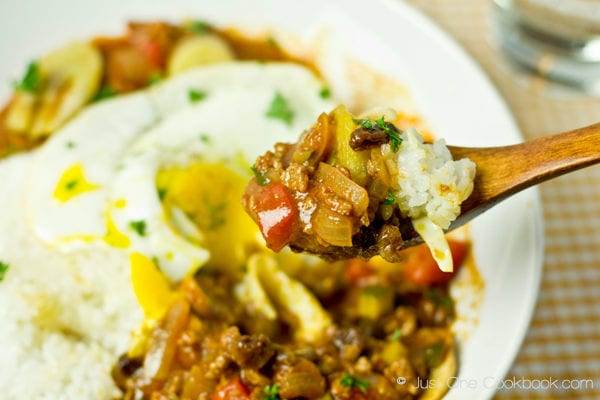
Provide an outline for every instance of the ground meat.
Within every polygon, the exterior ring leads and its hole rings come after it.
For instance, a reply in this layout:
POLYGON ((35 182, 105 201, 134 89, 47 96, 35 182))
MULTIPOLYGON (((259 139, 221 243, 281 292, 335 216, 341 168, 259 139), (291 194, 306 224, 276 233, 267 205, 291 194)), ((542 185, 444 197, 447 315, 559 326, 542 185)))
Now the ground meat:
POLYGON ((351 362, 357 359, 364 347, 365 343, 364 337, 361 334, 356 328, 348 328, 346 329, 341 329, 335 332, 332 339, 333 343, 339 350, 340 356, 344 361, 351 362))
POLYGON ((409 399, 418 394, 419 390, 418 385, 417 376, 410 362, 406 357, 403 357, 396 361, 395 361, 388 367, 384 371, 384 375, 391 381, 398 381, 398 378, 402 378, 404 383, 396 385, 395 389, 398 393, 405 396, 410 395, 409 399))
POLYGON ((283 181, 286 186, 292 190, 299 192, 306 192, 308 185, 308 179, 307 167, 300 164, 294 164, 287 168, 283 177, 283 181))
POLYGON ((420 322, 425 325, 444 326, 452 320, 453 316, 453 308, 447 304, 437 302, 433 299, 423 298, 417 303, 417 315, 420 322))
POLYGON ((238 327, 231 327, 224 332, 221 337, 221 343, 226 354, 242 368, 248 368, 259 369, 265 365, 272 357, 276 353, 270 341, 266 336, 261 334, 257 335, 240 335, 238 327))
POLYGON ((384 319, 383 324, 384 332, 389 335, 397 335, 401 337, 405 337, 414 333, 417 328, 417 318, 415 309, 413 307, 401 306, 396 308, 393 314, 384 319))

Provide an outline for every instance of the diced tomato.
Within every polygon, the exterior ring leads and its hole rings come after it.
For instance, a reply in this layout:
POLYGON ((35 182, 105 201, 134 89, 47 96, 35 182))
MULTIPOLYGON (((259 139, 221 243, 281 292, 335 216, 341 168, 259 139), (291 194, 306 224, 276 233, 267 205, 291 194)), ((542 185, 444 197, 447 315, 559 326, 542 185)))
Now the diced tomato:
POLYGON ((165 60, 163 54, 160 44, 156 42, 147 40, 139 44, 139 47, 145 57, 151 65, 158 68, 162 68, 165 64, 165 60))
POLYGON ((241 380, 240 378, 235 378, 218 386, 216 390, 211 397, 211 400, 248 400, 250 393, 248 389, 241 380))
POLYGON ((351 259, 346 262, 345 275, 348 282, 354 285, 359 285, 363 282, 368 278, 376 273, 375 269, 367 262, 359 259, 351 259))
POLYGON ((454 271, 450 273, 441 271, 432 256, 427 246, 422 245, 406 250, 407 260, 404 265, 404 277, 408 280, 418 285, 426 285, 439 284, 447 282, 457 273, 467 254, 469 246, 466 242, 452 240, 448 240, 453 259, 454 271))
POLYGON ((266 241, 269 248, 277 252, 290 242, 299 218, 299 213, 293 198, 286 187, 281 182, 272 182, 265 185, 258 185, 254 179, 246 192, 246 196, 250 196, 250 213, 253 218, 258 224, 262 234, 266 241))

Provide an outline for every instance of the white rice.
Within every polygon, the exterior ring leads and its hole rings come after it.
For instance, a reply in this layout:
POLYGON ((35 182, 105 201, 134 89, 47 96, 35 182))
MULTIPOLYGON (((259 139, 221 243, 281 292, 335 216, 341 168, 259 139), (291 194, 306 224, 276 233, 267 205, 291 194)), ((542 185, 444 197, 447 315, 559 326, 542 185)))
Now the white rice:
POLYGON ((21 206, 30 155, 20 155, 0 161, 0 197, 2 204, 0 215, 0 260, 10 265, 0 286, 0 391, 1 399, 104 399, 113 397, 118 392, 111 379, 110 370, 118 355, 127 349, 131 330, 137 322, 142 320, 142 314, 131 288, 127 256, 119 251, 100 245, 92 249, 66 255, 44 246, 30 232, 21 206))
POLYGON ((403 140, 397 154, 399 190, 396 194, 396 199, 403 216, 413 218, 427 217, 434 223, 443 229, 448 228, 450 224, 460 213, 460 205, 471 193, 473 189, 473 180, 475 176, 475 164, 468 159, 453 161, 452 156, 445 144, 444 140, 437 140, 432 144, 425 144, 422 136, 415 129, 409 129, 402 134, 403 140))

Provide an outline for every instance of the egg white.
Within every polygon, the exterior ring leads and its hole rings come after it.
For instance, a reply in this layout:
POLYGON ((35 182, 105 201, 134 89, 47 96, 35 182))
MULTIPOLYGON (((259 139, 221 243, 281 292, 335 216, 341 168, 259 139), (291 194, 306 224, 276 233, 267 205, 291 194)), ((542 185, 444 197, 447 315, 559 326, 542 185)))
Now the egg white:
POLYGON ((83 113, 52 138, 35 156, 30 181, 26 207, 33 230, 47 244, 64 252, 106 238, 108 224, 117 232, 121 240, 117 246, 129 252, 139 252, 157 260, 161 268, 171 279, 178 280, 204 263, 209 257, 209 252, 200 245, 203 232, 197 232, 198 241, 192 240, 173 228, 157 194, 156 175, 159 170, 174 166, 184 166, 195 161, 219 161, 239 167, 239 155, 248 160, 254 159, 278 141, 294 141, 298 134, 311 125, 320 113, 329 111, 334 105, 319 95, 323 83, 304 67, 285 63, 269 64, 236 62, 200 68, 172 79, 138 94, 104 102, 83 113), (55 195, 57 185, 64 173, 74 165, 80 165, 87 180, 98 187, 93 190, 83 192, 65 202, 58 200, 55 195), (280 93, 294 113, 292 123, 266 116, 275 93, 280 93), (199 102, 190 102, 189 90, 201 91, 207 96, 199 102), (144 221, 145 228, 142 234, 130 225, 136 221, 144 221))
POLYGON ((48 245, 65 250, 77 248, 78 244, 102 237, 105 233, 106 225, 103 213, 112 181, 122 156, 134 138, 140 135, 157 121, 158 116, 147 94, 139 93, 100 103, 85 110, 52 137, 39 149, 34 153, 25 201, 26 214, 34 233, 48 245), (87 180, 94 183, 99 188, 77 196, 66 202, 61 202, 53 196, 63 173, 74 165, 81 165, 87 180))

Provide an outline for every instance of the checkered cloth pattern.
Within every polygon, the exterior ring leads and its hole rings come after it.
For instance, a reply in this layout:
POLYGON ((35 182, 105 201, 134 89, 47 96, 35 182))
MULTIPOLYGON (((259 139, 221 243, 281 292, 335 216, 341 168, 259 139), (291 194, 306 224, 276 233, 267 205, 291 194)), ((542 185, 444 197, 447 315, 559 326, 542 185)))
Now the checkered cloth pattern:
MULTIPOLYGON (((530 327, 521 349, 505 380, 505 385, 495 396, 496 400, 531 399, 600 399, 600 166, 595 166, 559 178, 541 185, 545 230, 545 259, 540 295, 530 327)), ((600 121, 600 99, 557 90, 542 79, 533 77, 519 70, 505 59, 499 47, 494 28, 494 8, 491 0, 405 0, 421 10, 458 41, 483 68, 506 100, 527 140, 533 138, 591 124, 600 121)))

